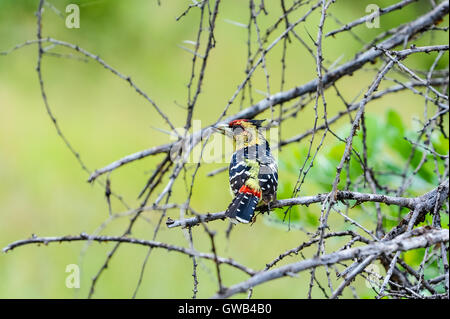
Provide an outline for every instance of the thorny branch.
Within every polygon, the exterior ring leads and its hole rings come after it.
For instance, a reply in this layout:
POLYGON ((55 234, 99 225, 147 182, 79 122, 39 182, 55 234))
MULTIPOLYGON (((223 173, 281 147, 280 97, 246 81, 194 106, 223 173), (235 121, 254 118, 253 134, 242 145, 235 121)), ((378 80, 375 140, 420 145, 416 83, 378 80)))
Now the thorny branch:
POLYGON ((414 232, 408 233, 406 237, 396 239, 389 241, 370 244, 363 247, 357 247, 348 249, 338 252, 320 256, 319 258, 310 259, 296 263, 286 265, 279 268, 256 274, 246 281, 240 283, 228 288, 223 294, 219 294, 213 297, 220 298, 227 298, 237 293, 247 291, 250 287, 254 287, 268 281, 276 279, 284 276, 288 276, 310 268, 314 268, 318 266, 335 264, 341 261, 355 258, 359 258, 367 256, 379 255, 383 253, 388 253, 401 251, 405 251, 422 247, 427 247, 438 243, 447 242, 449 239, 449 230, 433 230, 429 231, 418 228, 414 232))
MULTIPOLYGON (((449 49, 448 43, 431 43, 417 47, 414 41, 434 32, 448 32, 448 26, 437 27, 448 15, 449 1, 433 1, 428 10, 410 21, 381 32, 365 41, 357 33, 360 25, 378 16, 393 15, 408 9, 421 0, 402 0, 378 11, 346 23, 334 13, 334 1, 316 0, 282 1, 272 8, 267 3, 248 0, 249 20, 246 24, 224 19, 228 23, 247 29, 245 77, 237 84, 237 89, 227 101, 220 101, 224 106, 217 118, 198 131, 192 131, 193 116, 200 112, 199 97, 205 89, 206 76, 216 44, 222 4, 220 0, 195 1, 177 15, 176 23, 184 23, 182 18, 196 11, 200 14, 194 50, 181 47, 192 54, 192 65, 187 88, 185 131, 180 135, 166 111, 130 78, 91 51, 69 42, 43 36, 43 6, 47 5, 58 15, 58 9, 49 2, 40 0, 37 7, 37 38, 22 43, 0 54, 5 56, 28 46, 38 45, 37 70, 42 99, 47 113, 63 142, 89 176, 88 180, 105 188, 110 215, 93 235, 50 237, 35 237, 17 241, 4 248, 4 252, 26 245, 81 241, 86 242, 86 249, 92 242, 111 242, 115 245, 92 280, 89 297, 94 294, 96 284, 122 243, 148 247, 133 298, 138 291, 152 249, 175 251, 193 260, 193 298, 197 297, 199 289, 199 265, 204 258, 214 263, 219 288, 214 298, 224 298, 248 291, 251 298, 257 285, 282 277, 292 277, 305 270, 310 271, 308 297, 312 297, 313 289, 318 288, 325 298, 338 298, 348 286, 355 296, 354 278, 371 276, 367 266, 379 261, 387 271, 380 285, 373 284, 377 297, 449 298, 448 230, 442 226, 441 215, 448 214, 449 172, 449 155, 440 153, 431 142, 436 134, 448 141, 448 131, 444 126, 448 121, 448 62, 445 69, 437 69, 438 64, 449 49), (271 209, 320 204, 319 226, 314 232, 304 231, 309 239, 281 253, 274 253, 274 257, 258 271, 236 262, 233 258, 221 258, 214 231, 209 229, 208 223, 226 218, 224 212, 199 214, 190 203, 201 162, 196 163, 194 172, 188 182, 189 158, 195 146, 202 145, 202 154, 215 124, 241 118, 253 118, 270 110, 271 125, 279 127, 279 143, 275 146, 284 157, 288 145, 309 139, 307 157, 298 166, 298 180, 292 187, 292 198, 278 199, 269 204, 271 209), (42 61, 47 55, 96 63, 127 83, 152 106, 178 140, 160 144, 125 156, 91 172, 62 130, 46 95, 42 61), (373 101, 378 101, 398 92, 409 93, 424 104, 423 118, 418 121, 421 127, 415 138, 403 137, 411 146, 401 173, 379 171, 368 158, 368 136, 374 134, 366 124, 366 113, 373 101), (111 173, 138 160, 164 153, 139 194, 140 204, 133 209, 117 194, 111 190, 111 173), (333 179, 328 181, 329 190, 322 194, 299 196, 314 164, 330 139, 345 146, 333 179), (289 53, 297 45, 314 59, 316 73, 313 79, 286 90, 286 76, 289 71, 289 53), (342 56, 331 63, 326 58, 329 43, 346 31, 362 46, 352 60, 341 63, 342 56), (136 222, 148 211, 161 213, 151 240, 130 237, 136 222), (170 230, 188 231, 187 248, 155 240, 164 218, 170 230), (373 74, 373 81, 354 96, 348 97, 341 91, 344 78, 359 76, 364 72, 373 74), (434 163, 434 183, 428 193, 418 196, 412 184, 427 162, 434 163), (288 137, 281 133, 282 127, 309 109, 313 110, 312 127, 288 137), (435 249, 426 253, 418 270, 410 266, 402 256, 402 252, 434 245, 435 249), (223 263, 248 274, 250 278, 229 287, 221 269, 223 263), (100 236, 111 221, 124 217, 131 218, 122 236, 100 236), (282 50, 280 92, 275 91, 271 56, 276 48, 282 50), (205 231, 210 239, 212 253, 198 252, 194 246, 194 231, 205 231), (417 69, 409 65, 410 57, 436 53, 436 58, 429 69, 417 69), (358 207, 377 218, 370 228, 348 212, 358 207), (176 183, 182 182, 183 177, 187 190, 186 199, 180 203, 171 203, 176 183), (329 88, 333 88, 342 105, 336 114, 328 114, 327 101, 330 97, 329 88), (398 216, 395 227, 387 227, 385 205, 398 207, 398 216), (336 213, 356 230, 343 230, 330 223, 329 216, 336 213), (431 259, 440 265, 441 272, 436 278, 426 279, 423 271, 431 264, 431 259), (347 238, 346 244, 336 251, 327 253, 329 239, 347 238), (128 211, 120 213, 113 211, 110 194, 122 201, 128 211), (259 70, 265 87, 264 98, 255 103, 259 70), (348 116, 350 132, 342 138, 335 129, 348 116), (383 176, 398 174, 400 181, 396 188, 384 181, 383 176), (304 259, 276 268, 280 261, 298 254, 304 259), (263 23, 271 10, 277 10, 278 18, 268 24, 263 23), (364 173, 360 176, 350 176, 351 165, 360 166, 364 173), (326 284, 317 276, 316 269, 323 266, 326 274, 326 284), (172 210, 180 210, 180 218, 174 221, 170 216, 172 210), (70 50, 70 55, 53 52, 54 47, 70 50), (362 151, 354 144, 362 130, 362 151), (317 38, 312 38, 307 29, 317 26, 317 38), (345 188, 341 188, 341 174, 346 173, 345 188), (239 96, 240 102, 239 111, 233 108, 239 96), (330 15, 339 26, 330 26, 330 15), (308 247, 313 247, 313 253, 306 257, 308 247), (106 184, 100 179, 107 173, 106 184), (301 36, 304 29, 310 38, 301 36), (337 272, 334 280, 330 270, 337 272), (333 280, 339 281, 335 288, 333 280)), ((256 209, 261 213, 268 212, 268 207, 264 204, 256 209)), ((220 169, 208 174, 212 176, 227 169, 220 169)), ((231 225, 226 232, 227 239, 232 231, 231 225)))
MULTIPOLYGON (((440 188, 439 187, 422 196, 413 198, 388 196, 379 194, 374 194, 345 191, 337 191, 336 200, 344 202, 350 200, 355 200, 357 204, 368 202, 383 203, 389 205, 394 205, 411 209, 421 206, 431 198, 435 197, 439 188, 442 189, 440 198, 441 204, 448 194, 449 184, 447 179, 440 188)), ((279 208, 298 205, 303 205, 307 206, 316 203, 322 203, 327 200, 328 194, 326 193, 313 196, 308 196, 277 200, 271 203, 271 208, 279 208)), ((194 217, 182 220, 168 220, 166 223, 169 228, 180 227, 190 227, 198 225, 202 222, 209 222, 211 221, 225 218, 225 212, 220 212, 218 213, 202 214, 194 217)), ((256 208, 260 211, 266 211, 268 206, 261 206, 256 208)), ((428 210, 435 206, 427 206, 428 210)), ((434 205, 434 201, 430 203, 434 205)), ((427 211, 425 208, 423 211, 427 211)))

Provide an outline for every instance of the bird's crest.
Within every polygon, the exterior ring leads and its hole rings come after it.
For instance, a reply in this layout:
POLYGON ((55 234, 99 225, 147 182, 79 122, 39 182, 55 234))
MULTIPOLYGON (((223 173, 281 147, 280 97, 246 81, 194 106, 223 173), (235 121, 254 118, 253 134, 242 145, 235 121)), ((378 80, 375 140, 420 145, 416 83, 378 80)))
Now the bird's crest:
POLYGON ((265 121, 266 120, 247 119, 239 119, 229 122, 229 127, 232 128, 238 126, 245 127, 251 125, 257 128, 260 128, 265 121))

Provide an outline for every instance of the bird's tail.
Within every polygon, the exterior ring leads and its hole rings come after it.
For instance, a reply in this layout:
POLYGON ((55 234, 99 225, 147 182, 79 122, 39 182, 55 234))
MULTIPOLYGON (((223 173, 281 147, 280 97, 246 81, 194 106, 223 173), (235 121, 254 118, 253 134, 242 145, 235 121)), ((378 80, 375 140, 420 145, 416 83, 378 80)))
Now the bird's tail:
POLYGON ((252 219, 256 207, 259 200, 261 196, 260 192, 256 192, 252 190, 245 186, 243 186, 239 191, 237 195, 233 200, 229 206, 226 212, 227 217, 231 218, 232 220, 236 220, 243 223, 249 223, 252 219))

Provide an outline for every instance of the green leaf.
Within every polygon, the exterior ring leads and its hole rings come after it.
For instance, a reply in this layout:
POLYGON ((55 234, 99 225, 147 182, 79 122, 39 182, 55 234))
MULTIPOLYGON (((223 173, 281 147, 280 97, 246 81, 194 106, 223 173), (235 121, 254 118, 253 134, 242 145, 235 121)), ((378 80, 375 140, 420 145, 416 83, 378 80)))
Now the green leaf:
POLYGON ((386 121, 388 126, 392 128, 396 128, 398 132, 399 135, 403 136, 405 131, 405 128, 402 121, 401 117, 395 110, 391 109, 390 108, 387 112, 386 117, 386 121))

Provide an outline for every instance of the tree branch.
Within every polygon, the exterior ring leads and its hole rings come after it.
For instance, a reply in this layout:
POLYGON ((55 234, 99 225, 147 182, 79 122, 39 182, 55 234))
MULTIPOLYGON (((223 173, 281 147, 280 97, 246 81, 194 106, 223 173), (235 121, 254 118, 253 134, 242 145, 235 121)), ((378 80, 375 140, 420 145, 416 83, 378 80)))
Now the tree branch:
MULTIPOLYGON (((448 1, 444 1, 429 12, 415 20, 396 28, 398 30, 391 37, 376 46, 380 49, 372 48, 361 53, 354 60, 350 61, 335 69, 324 74, 321 82, 324 88, 329 86, 344 76, 353 74, 356 70, 360 69, 367 63, 374 61, 383 54, 382 50, 388 50, 403 43, 422 30, 435 24, 435 22, 441 20, 449 11, 449 5, 448 1)), ((252 118, 268 109, 272 106, 281 104, 306 94, 316 92, 319 83, 317 78, 305 84, 292 89, 274 94, 267 97, 255 104, 225 119, 224 122, 228 122, 234 120, 242 118, 252 118)), ((103 168, 96 170, 89 179, 90 182, 101 175, 125 164, 145 157, 163 152, 168 152, 180 142, 174 142, 139 152, 125 157, 103 168)), ((202 135, 208 127, 206 127, 185 138, 192 143, 198 143, 201 139, 202 135)))
MULTIPOLYGON (((441 189, 441 194, 438 200, 442 203, 448 195, 449 191, 449 182, 447 178, 441 185, 429 192, 421 196, 413 198, 400 197, 390 196, 379 194, 362 193, 349 191, 337 191, 337 201, 356 200, 358 204, 364 202, 375 202, 413 209, 417 206, 427 204, 423 207, 424 211, 429 211, 433 209, 438 191, 438 189, 441 189)), ((214 220, 226 218, 225 212, 219 212, 217 213, 210 213, 196 216, 191 218, 180 220, 173 220, 169 218, 166 223, 168 228, 183 227, 190 227, 195 226, 203 222, 209 222, 214 220)), ((270 208, 278 208, 297 205, 309 205, 315 203, 321 203, 325 201, 329 193, 324 193, 313 196, 306 196, 287 199, 276 200, 270 204, 270 208)), ((267 205, 257 207, 257 211, 267 211, 267 205)))
POLYGON ((352 248, 310 259, 290 264, 271 270, 265 272, 261 272, 253 276, 249 279, 226 289, 222 294, 217 294, 212 298, 227 298, 236 294, 244 292, 250 288, 272 280, 286 276, 293 273, 298 273, 304 270, 319 266, 335 264, 341 261, 352 259, 401 251, 405 251, 430 246, 435 244, 449 241, 449 233, 448 229, 437 230, 433 229, 429 230, 425 228, 421 228, 410 232, 408 238, 403 237, 394 239, 389 241, 384 241, 376 242, 366 246, 352 248))
POLYGON ((212 260, 220 264, 227 264, 236 268, 237 268, 250 275, 256 274, 256 271, 253 270, 236 262, 230 258, 219 257, 213 254, 204 253, 195 251, 194 250, 169 244, 162 242, 126 237, 110 236, 94 236, 83 233, 77 236, 46 237, 38 237, 34 236, 28 239, 15 241, 1 250, 5 253, 18 247, 31 244, 41 244, 48 245, 49 243, 62 242, 87 241, 106 242, 114 242, 127 243, 155 248, 161 248, 170 251, 174 251, 193 257, 197 257, 212 260))

